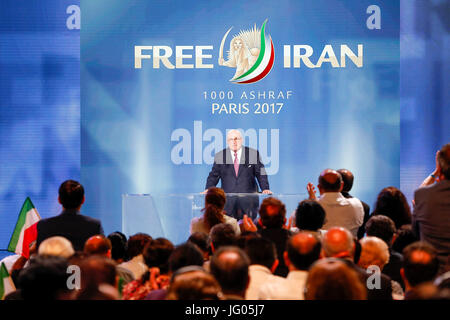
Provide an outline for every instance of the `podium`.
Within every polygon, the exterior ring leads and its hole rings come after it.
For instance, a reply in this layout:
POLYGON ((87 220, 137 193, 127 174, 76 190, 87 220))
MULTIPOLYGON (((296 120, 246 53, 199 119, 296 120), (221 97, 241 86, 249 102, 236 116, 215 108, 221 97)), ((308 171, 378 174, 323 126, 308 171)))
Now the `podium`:
MULTIPOLYGON (((168 239, 176 245, 183 243, 189 238, 190 223, 193 218, 203 215, 204 201, 205 195, 198 193, 191 193, 187 194, 122 194, 122 232, 128 237, 140 232, 149 234, 153 238, 163 237, 168 239)), ((227 202, 232 199, 242 202, 247 199, 252 199, 252 206, 258 207, 264 198, 272 196, 280 200, 285 204, 287 213, 286 212, 287 220, 294 213, 300 201, 309 197, 306 193, 296 194, 279 194, 267 195, 259 193, 231 193, 227 195, 227 202)), ((256 212, 251 212, 252 208, 248 208, 250 211, 242 213, 256 216, 256 212)))

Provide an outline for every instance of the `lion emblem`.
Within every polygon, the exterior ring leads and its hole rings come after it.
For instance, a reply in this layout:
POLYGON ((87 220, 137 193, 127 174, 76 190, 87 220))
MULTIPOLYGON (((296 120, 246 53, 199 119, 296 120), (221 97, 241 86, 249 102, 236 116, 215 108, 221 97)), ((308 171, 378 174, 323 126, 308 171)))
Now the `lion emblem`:
POLYGON ((224 60, 223 55, 223 49, 225 41, 232 28, 232 26, 224 36, 221 43, 218 61, 219 65, 233 68, 237 68, 232 80, 236 79, 247 72, 256 62, 260 53, 261 45, 261 30, 256 27, 256 24, 253 29, 241 31, 232 38, 228 52, 227 60, 224 60))

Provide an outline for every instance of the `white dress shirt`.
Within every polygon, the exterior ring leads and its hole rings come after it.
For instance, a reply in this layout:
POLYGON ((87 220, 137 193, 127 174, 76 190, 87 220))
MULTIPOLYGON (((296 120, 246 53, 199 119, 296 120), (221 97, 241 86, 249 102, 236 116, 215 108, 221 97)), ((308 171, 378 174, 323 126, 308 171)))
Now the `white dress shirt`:
MULTIPOLYGON (((242 153, 242 147, 236 152, 237 154, 237 163, 240 163, 240 161, 242 153)), ((234 151, 230 149, 230 150, 232 157, 233 163, 234 165, 235 157, 235 153, 234 151)))
POLYGON ((318 200, 326 212, 325 222, 322 229, 327 230, 333 227, 343 227, 347 229, 356 237, 358 229, 363 223, 364 215, 364 210, 360 200, 356 198, 346 198, 339 192, 325 192, 318 200))
POLYGON ((144 258, 142 254, 141 254, 134 257, 130 260, 126 262, 120 264, 119 266, 131 271, 136 279, 140 279, 144 273, 148 272, 148 267, 145 263, 144 258))
MULTIPOLYGON (((202 232, 208 234, 209 234, 210 230, 205 223, 203 215, 199 217, 195 217, 191 220, 190 229, 190 234, 192 234, 195 232, 202 232)), ((224 223, 226 223, 232 226, 235 232, 236 236, 240 236, 241 233, 239 225, 237 220, 234 218, 227 215, 224 215, 224 223)))
POLYGON ((250 282, 246 292, 245 299, 248 300, 257 300, 259 297, 259 291, 262 285, 269 282, 276 281, 278 278, 283 279, 280 277, 272 274, 270 270, 266 267, 262 265, 250 265, 249 270, 250 282))
POLYGON ((273 279, 272 281, 268 282, 261 287, 258 295, 260 300, 304 300, 304 290, 308 273, 307 271, 293 270, 289 272, 286 278, 279 277, 279 279, 273 279))

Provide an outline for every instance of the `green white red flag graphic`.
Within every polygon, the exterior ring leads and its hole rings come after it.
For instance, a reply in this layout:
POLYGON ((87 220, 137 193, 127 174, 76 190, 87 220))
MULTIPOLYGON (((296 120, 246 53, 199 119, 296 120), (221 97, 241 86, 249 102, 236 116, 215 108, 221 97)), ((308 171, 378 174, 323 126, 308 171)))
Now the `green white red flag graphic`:
POLYGON ((29 245, 37 239, 37 224, 40 219, 40 217, 36 209, 31 201, 29 197, 27 197, 20 211, 19 216, 8 247, 8 251, 13 252, 22 256, 28 259, 29 257, 29 245))
POLYGON ((12 280, 4 263, 2 263, 0 267, 0 300, 3 300, 5 296, 11 292, 15 291, 16 289, 12 280))
POLYGON ((236 83, 243 84, 253 83, 258 81, 264 78, 271 70, 273 66, 274 62, 274 48, 272 40, 270 36, 266 38, 265 31, 267 20, 263 24, 261 29, 260 40, 261 42, 259 55, 257 60, 251 68, 246 72, 240 76, 231 80, 236 83))

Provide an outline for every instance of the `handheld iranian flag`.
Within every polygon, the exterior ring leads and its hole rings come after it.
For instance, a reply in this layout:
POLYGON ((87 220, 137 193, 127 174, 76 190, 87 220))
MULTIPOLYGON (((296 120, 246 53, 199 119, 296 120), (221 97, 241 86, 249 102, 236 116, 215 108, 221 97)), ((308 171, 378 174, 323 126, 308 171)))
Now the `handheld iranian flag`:
POLYGON ((13 252, 22 256, 28 259, 29 257, 29 245, 37 239, 37 224, 40 219, 40 217, 36 209, 31 201, 29 197, 27 197, 23 205, 21 210, 12 236, 8 247, 8 251, 13 252))
POLYGON ((0 300, 3 300, 5 296, 11 292, 15 291, 16 289, 12 280, 4 263, 2 263, 0 267, 0 300))

